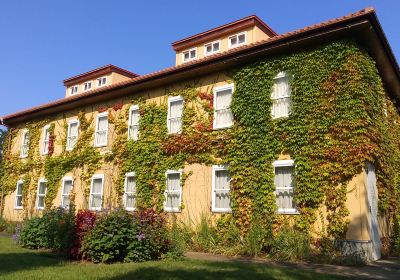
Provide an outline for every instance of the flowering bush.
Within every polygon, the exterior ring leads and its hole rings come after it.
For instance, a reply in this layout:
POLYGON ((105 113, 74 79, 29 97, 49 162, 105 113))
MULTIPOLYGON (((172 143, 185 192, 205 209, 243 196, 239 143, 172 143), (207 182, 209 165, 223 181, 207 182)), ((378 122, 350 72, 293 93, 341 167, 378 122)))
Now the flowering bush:
POLYGON ((136 262, 159 259, 168 251, 170 242, 169 243, 165 220, 163 216, 158 214, 152 210, 148 210, 132 214, 120 209, 111 212, 110 214, 101 216, 97 219, 94 227, 88 234, 84 236, 81 249, 83 257, 95 262, 102 262, 109 263, 117 261, 123 261, 127 262, 134 261, 136 262))

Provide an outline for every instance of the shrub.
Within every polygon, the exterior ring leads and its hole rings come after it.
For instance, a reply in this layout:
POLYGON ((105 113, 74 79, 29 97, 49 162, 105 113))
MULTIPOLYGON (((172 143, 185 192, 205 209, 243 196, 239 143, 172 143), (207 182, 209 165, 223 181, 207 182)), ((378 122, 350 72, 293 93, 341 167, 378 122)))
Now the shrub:
POLYGON ((94 262, 102 262, 109 263, 119 261, 123 261, 127 262, 132 261, 138 262, 143 261, 160 259, 162 255, 168 252, 171 244, 169 240, 164 216, 156 213, 153 209, 133 213, 132 215, 124 210, 119 209, 111 212, 110 214, 101 216, 97 219, 94 227, 88 234, 84 236, 82 244, 82 255, 94 262))
POLYGON ((309 255, 310 245, 310 241, 309 236, 305 233, 293 230, 285 225, 277 234, 272 241, 271 244, 270 256, 274 259, 278 261, 293 261, 302 260, 306 259, 309 255))
POLYGON ((45 248, 67 253, 71 243, 73 222, 73 210, 68 211, 62 208, 55 208, 44 212, 43 217, 35 217, 23 223, 19 234, 19 238, 18 242, 24 247, 35 249, 40 248, 45 248))
POLYGON ((207 215, 203 214, 201 217, 200 222, 197 226, 195 231, 194 234, 193 239, 194 249, 200 251, 209 251, 213 252, 219 243, 216 229, 212 225, 210 219, 207 215))
POLYGON ((72 244, 69 253, 70 258, 75 259, 82 259, 82 254, 81 250, 82 242, 84 238, 93 228, 95 224, 96 218, 96 213, 92 212, 88 210, 80 210, 77 214, 75 219, 75 223, 73 231, 72 244))

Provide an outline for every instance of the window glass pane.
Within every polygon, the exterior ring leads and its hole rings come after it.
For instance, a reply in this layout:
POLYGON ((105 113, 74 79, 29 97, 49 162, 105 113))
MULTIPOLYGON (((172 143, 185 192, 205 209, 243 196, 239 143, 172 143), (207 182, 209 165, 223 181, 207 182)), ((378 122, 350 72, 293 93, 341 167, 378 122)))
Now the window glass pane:
POLYGON ((238 37, 234 36, 230 38, 231 45, 233 46, 237 44, 237 38, 238 37))
POLYGON ((168 174, 167 181, 167 186, 168 190, 179 190, 180 188, 180 174, 178 173, 171 173, 173 174, 168 174))
POLYGON ((134 176, 129 176, 128 178, 127 176, 126 192, 133 193, 135 192, 136 185, 135 178, 134 176))
POLYGON ((21 207, 22 205, 22 196, 17 196, 16 199, 16 205, 17 207, 21 207))
POLYGON ((17 189, 16 194, 18 195, 22 195, 22 190, 23 184, 22 183, 18 183, 17 185, 17 189))
POLYGON ((64 183, 63 194, 68 195, 69 195, 69 194, 72 189, 72 180, 65 180, 64 183))
POLYGON ((41 182, 39 183, 38 194, 40 194, 44 195, 46 190, 46 184, 45 182, 41 182))
POLYGON ((44 206, 44 197, 43 196, 39 196, 38 198, 38 202, 37 206, 40 208, 43 208, 44 206))
POLYGON ((196 50, 191 50, 190 53, 190 58, 195 58, 196 54, 196 50))
POLYGON ((213 45, 213 50, 214 52, 219 50, 219 42, 215 43, 213 45))
POLYGON ((28 145, 29 143, 29 134, 27 131, 24 135, 23 145, 24 143, 24 145, 28 145))
POLYGON ((229 174, 228 170, 217 170, 215 171, 216 185, 216 189, 229 189, 229 174))
POLYGON ((69 195, 63 195, 62 200, 63 198, 62 206, 66 208, 68 208, 70 205, 70 200, 69 195))
POLYGON ((286 188, 293 187, 292 175, 294 167, 292 166, 286 166, 284 167, 275 167, 275 184, 277 188, 286 188))
POLYGON ((212 46, 211 45, 207 45, 206 48, 206 52, 208 53, 212 52, 212 46))
POLYGON ((184 55, 184 60, 188 60, 189 58, 189 52, 185 52, 184 55))
POLYGON ((126 194, 126 200, 125 207, 128 208, 135 208, 135 196, 130 194, 126 194))
POLYGON ((100 178, 95 178, 94 180, 93 178, 92 193, 100 193, 98 194, 102 193, 102 179, 100 178))
POLYGON ((107 126, 108 120, 107 116, 103 116, 98 118, 98 131, 103 131, 107 129, 107 126))
POLYGON ((216 109, 222 109, 229 108, 231 103, 232 95, 232 91, 231 89, 228 89, 224 90, 216 92, 216 109))
POLYGON ((180 117, 182 116, 183 106, 183 100, 175 100, 177 101, 170 102, 170 116, 171 118, 180 117))
POLYGON ((242 34, 238 36, 238 40, 239 44, 246 42, 245 41, 245 34, 242 34))
POLYGON ((93 208, 100 208, 101 206, 101 195, 92 195, 91 206, 93 208))

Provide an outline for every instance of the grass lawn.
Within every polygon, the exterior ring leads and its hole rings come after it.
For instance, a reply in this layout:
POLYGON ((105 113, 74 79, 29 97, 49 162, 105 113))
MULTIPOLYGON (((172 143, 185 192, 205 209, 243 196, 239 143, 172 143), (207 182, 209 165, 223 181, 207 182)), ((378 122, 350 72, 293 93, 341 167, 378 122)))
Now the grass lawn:
POLYGON ((175 261, 165 261, 138 263, 121 263, 109 265, 74 262, 61 259, 57 255, 46 252, 42 252, 20 248, 19 246, 15 245, 12 239, 8 237, 0 236, 0 279, 77 279, 192 279, 239 279, 243 280, 264 279, 316 279, 320 280, 337 279, 344 279, 337 276, 333 276, 317 274, 311 272, 294 269, 271 267, 260 264, 252 264, 225 262, 218 262, 191 260, 175 261))

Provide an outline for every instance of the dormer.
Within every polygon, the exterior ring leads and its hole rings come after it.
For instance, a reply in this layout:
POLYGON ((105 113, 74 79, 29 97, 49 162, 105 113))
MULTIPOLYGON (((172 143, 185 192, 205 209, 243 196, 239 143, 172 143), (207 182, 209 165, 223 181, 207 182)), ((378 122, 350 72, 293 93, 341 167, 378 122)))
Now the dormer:
POLYGON ((178 65, 206 57, 211 55, 230 50, 235 48, 267 39, 277 35, 274 31, 261 20, 257 16, 253 15, 221 26, 192 36, 173 43, 172 46, 176 53, 176 65, 178 65))
POLYGON ((137 77, 138 75, 129 71, 110 64, 93 70, 64 80, 63 82, 66 88, 66 97, 67 97, 83 93, 92 90, 111 85, 122 81, 131 79, 137 77))

